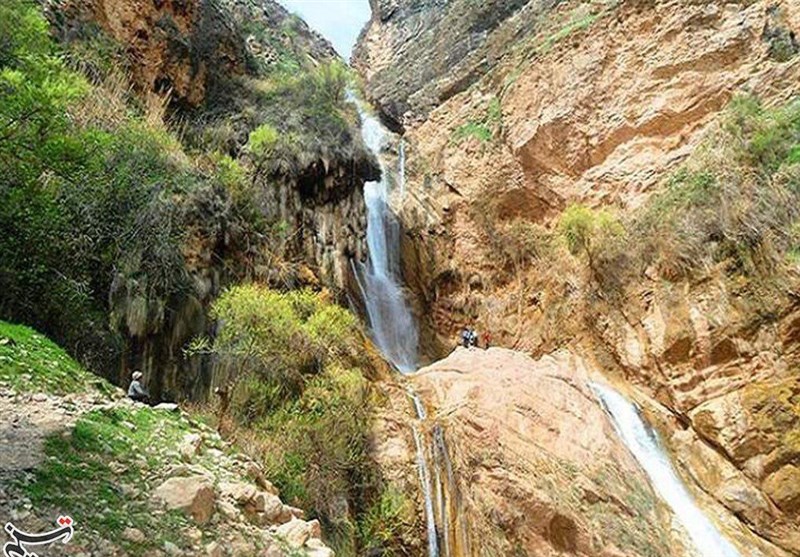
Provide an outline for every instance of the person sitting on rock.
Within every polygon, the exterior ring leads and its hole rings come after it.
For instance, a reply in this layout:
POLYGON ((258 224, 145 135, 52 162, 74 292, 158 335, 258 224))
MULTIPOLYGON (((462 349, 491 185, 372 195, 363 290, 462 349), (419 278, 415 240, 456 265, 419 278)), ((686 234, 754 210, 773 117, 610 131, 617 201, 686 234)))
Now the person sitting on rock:
POLYGON ((134 401, 145 403, 149 403, 149 394, 140 381, 143 375, 140 371, 134 371, 132 375, 132 380, 128 389, 128 397, 134 401))

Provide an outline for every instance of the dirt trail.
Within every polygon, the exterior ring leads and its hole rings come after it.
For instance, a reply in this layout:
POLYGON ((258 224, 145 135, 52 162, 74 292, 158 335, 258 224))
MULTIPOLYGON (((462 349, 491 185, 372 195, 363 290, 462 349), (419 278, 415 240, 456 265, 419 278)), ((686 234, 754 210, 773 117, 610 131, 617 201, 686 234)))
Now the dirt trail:
POLYGON ((26 511, 24 502, 12 501, 9 492, 12 480, 34 470, 44 460, 44 444, 47 437, 56 432, 71 429, 81 414, 103 405, 104 401, 99 399, 97 395, 69 395, 61 397, 42 394, 18 394, 8 389, 0 389, 0 522, 4 523, 10 519, 15 519, 26 511))

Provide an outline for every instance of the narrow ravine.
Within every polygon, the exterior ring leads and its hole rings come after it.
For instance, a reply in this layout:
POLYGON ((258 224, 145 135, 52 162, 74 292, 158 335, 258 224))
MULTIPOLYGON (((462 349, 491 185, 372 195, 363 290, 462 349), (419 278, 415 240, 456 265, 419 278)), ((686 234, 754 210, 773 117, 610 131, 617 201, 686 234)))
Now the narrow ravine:
POLYGON ((647 474, 654 488, 664 501, 671 507, 677 518, 686 530, 699 553, 704 557, 740 557, 739 553, 712 523, 695 502, 673 467, 668 456, 660 445, 656 432, 646 424, 635 406, 616 391, 607 386, 592 383, 592 389, 611 418, 616 430, 620 437, 647 474))

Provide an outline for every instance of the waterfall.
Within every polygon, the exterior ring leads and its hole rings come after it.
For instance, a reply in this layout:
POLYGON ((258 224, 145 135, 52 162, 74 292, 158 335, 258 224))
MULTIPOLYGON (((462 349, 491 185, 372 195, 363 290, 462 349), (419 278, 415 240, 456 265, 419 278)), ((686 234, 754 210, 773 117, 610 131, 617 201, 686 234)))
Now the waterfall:
MULTIPOLYGON (((361 132, 365 145, 376 156, 381 168, 381 180, 364 184, 364 193, 367 215, 367 239, 369 259, 366 265, 358 264, 356 276, 363 295, 373 339, 387 360, 403 373, 410 373, 417 369, 418 330, 401 285, 400 252, 400 225, 389 204, 390 188, 389 175, 380 155, 389 135, 378 119, 367 113, 362 104, 351 95, 351 100, 355 103, 362 121, 361 132)), ((400 170, 400 183, 405 182, 404 151, 401 143, 400 170)))
MULTIPOLYGON (((424 500, 426 518, 428 549, 428 557, 439 557, 439 549, 430 473, 421 432, 416 426, 412 426, 413 434, 417 452, 417 460, 420 479, 424 500)), ((409 390, 409 395, 412 399, 420 423, 425 422, 426 416, 424 407, 419 397, 413 391, 409 390)))
POLYGON ((425 424, 427 416, 423 403, 417 394, 409 387, 408 394, 412 400, 419 424, 412 427, 417 453, 418 470, 423 492, 428 544, 428 557, 470 557, 471 553, 467 517, 463 510, 461 496, 456 481, 445 438, 444 430, 439 423, 433 423, 430 451, 426 450, 425 424))
POLYGON ((685 486, 679 478, 668 457, 660 445, 656 432, 644 422, 637 408, 620 394, 609 387, 592 383, 593 390, 610 416, 618 434, 647 474, 653 486, 661 497, 671 508, 688 533, 696 548, 703 557, 740 557, 739 553, 723 536, 696 504, 685 486))

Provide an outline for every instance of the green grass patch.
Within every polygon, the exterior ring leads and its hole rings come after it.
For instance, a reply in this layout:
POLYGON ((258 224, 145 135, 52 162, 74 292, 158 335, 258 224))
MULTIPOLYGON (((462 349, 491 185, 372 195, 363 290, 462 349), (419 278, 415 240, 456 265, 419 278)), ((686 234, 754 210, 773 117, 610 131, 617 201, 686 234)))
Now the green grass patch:
POLYGON ((492 141, 502 125, 502 106, 499 98, 495 97, 489 102, 486 112, 482 119, 478 121, 471 120, 455 129, 452 135, 452 142, 459 144, 466 140, 473 138, 482 143, 487 143, 492 141))
POLYGON ((44 392, 54 394, 64 394, 96 390, 109 395, 114 388, 104 380, 87 371, 73 359, 61 348, 43 335, 28 327, 0 321, 0 380, 7 383, 18 392, 44 392))
POLYGON ((455 129, 453 136, 454 141, 458 143, 470 138, 474 138, 482 142, 488 142, 492 140, 493 136, 492 131, 483 123, 469 122, 455 129))
POLYGON ((540 46, 538 51, 543 54, 549 52, 554 45, 576 33, 586 30, 600 18, 602 14, 598 13, 591 13, 573 20, 556 32, 546 38, 540 46))
POLYGON ((97 532, 102 539, 113 540, 134 556, 162 546, 165 540, 182 547, 188 544, 181 537, 181 529, 190 525, 189 519, 179 513, 155 511, 148 505, 147 495, 154 486, 148 486, 148 476, 173 463, 166 453, 167 449, 174 447, 190 428, 180 415, 146 408, 115 408, 90 412, 80 418, 70 436, 56 434, 48 439, 45 446, 46 461, 35 471, 33 481, 18 486, 37 508, 48 508, 63 514, 70 514, 81 527, 97 532), (135 527, 148 534, 148 540, 142 544, 131 544, 121 539, 121 533, 127 527, 135 527))

